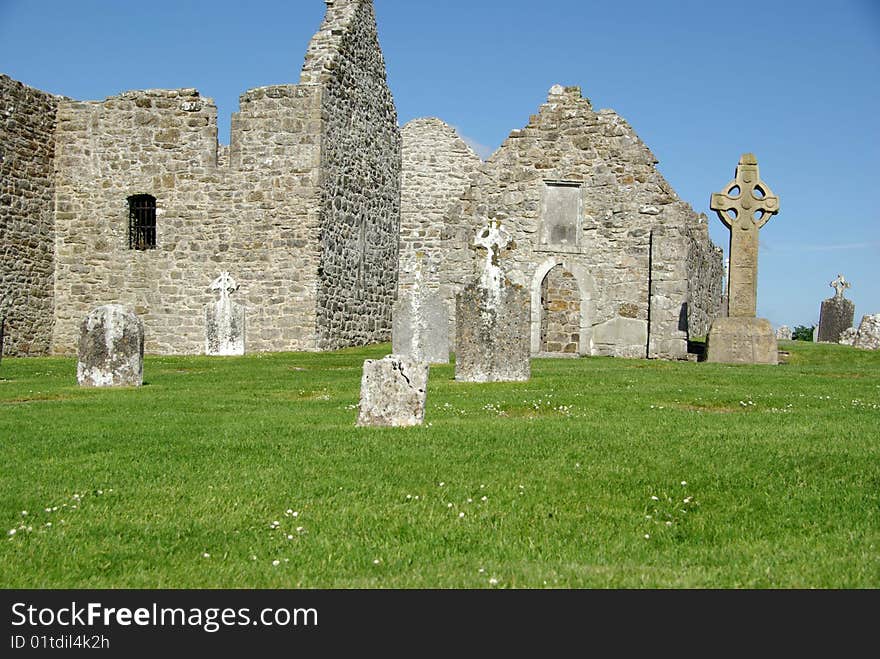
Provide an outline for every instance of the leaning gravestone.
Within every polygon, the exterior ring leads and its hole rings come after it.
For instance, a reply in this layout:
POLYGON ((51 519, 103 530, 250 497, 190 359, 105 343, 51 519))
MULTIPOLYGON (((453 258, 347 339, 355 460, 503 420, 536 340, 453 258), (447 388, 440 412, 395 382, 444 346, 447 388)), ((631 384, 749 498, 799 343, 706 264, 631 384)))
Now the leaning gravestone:
POLYGON ((839 343, 841 332, 853 326, 855 307, 854 303, 844 297, 844 292, 852 286, 840 273, 836 280, 830 283, 831 287, 835 289, 835 296, 822 301, 817 341, 822 342, 839 343))
POLYGON ((487 252, 481 276, 456 296, 456 351, 455 380, 475 382, 529 381, 530 373, 530 298, 524 287, 509 281, 499 264, 502 251, 512 246, 512 239, 497 220, 478 233, 474 246, 487 252))
POLYGON ((711 195, 711 207, 725 226, 730 230, 728 302, 728 318, 718 318, 713 322, 707 337, 706 354, 708 362, 747 364, 778 364, 778 346, 776 336, 768 320, 756 318, 758 241, 759 231, 779 209, 779 199, 760 178, 757 160, 753 154, 745 154, 740 159, 734 180, 727 185, 723 192, 711 195))
POLYGON ((239 286, 228 272, 222 272, 218 278, 211 284, 210 289, 219 292, 219 299, 215 302, 207 304, 205 308, 205 350, 207 356, 239 356, 245 354, 245 308, 231 299, 231 294, 237 290, 239 286))
POLYGON ((367 360, 364 364, 357 426, 404 427, 421 425, 424 421, 429 364, 422 362, 417 362, 401 355, 391 355, 381 360, 367 360))
POLYGON ((779 340, 792 340, 793 335, 790 327, 784 325, 779 327, 776 331, 776 338, 779 340))
POLYGON ((120 305, 107 305, 95 309, 82 321, 78 353, 77 380, 80 385, 86 387, 142 386, 143 380, 144 325, 134 312, 120 305))
POLYGON ((393 309, 392 319, 392 350, 394 354, 407 356, 416 361, 438 364, 449 363, 449 315, 446 303, 439 294, 422 286, 422 258, 417 258, 413 289, 400 291, 393 309))
POLYGON ((873 314, 864 316, 853 344, 857 348, 868 350, 880 350, 880 314, 873 314))

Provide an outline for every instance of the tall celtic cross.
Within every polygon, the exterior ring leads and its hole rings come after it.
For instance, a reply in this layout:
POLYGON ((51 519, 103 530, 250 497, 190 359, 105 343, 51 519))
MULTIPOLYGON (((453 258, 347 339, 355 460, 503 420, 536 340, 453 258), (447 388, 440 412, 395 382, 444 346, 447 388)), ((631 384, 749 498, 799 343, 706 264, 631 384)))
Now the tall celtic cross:
POLYGON ((500 293, 503 275, 500 265, 501 252, 514 244, 510 235, 497 220, 490 220, 486 228, 479 231, 474 241, 475 249, 486 249, 486 256, 480 280, 483 287, 493 294, 500 293))
POLYGON ((712 195, 710 207, 730 231, 728 299, 729 303, 728 316, 756 318, 757 278, 759 231, 779 209, 779 199, 760 178, 757 160, 753 154, 746 154, 741 157, 736 172, 736 178, 725 187, 723 191, 712 195))

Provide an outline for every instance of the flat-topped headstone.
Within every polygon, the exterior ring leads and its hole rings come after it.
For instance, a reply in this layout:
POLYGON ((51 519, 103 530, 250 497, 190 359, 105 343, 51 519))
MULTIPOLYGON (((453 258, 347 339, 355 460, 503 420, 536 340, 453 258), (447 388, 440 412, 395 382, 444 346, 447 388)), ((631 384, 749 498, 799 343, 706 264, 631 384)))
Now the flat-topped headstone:
POLYGON ((761 179, 757 160, 753 154, 744 154, 740 159, 734 179, 719 193, 712 194, 710 206, 730 232, 728 295, 728 317, 715 319, 707 337, 706 355, 709 362, 778 364, 778 346, 776 336, 769 321, 756 318, 757 298, 757 265, 760 229, 779 211, 779 199, 761 179))
POLYGON ((210 290, 218 292, 219 297, 216 302, 208 303, 205 308, 205 354, 211 356, 239 356, 245 354, 245 337, 246 321, 245 308, 234 301, 231 296, 239 287, 238 283, 232 278, 228 272, 222 272, 218 278, 211 284, 210 290))
POLYGON ((855 311, 855 304, 844 297, 845 291, 852 286, 840 273, 837 278, 829 284, 835 291, 835 295, 823 301, 821 305, 820 321, 818 327, 818 342, 839 343, 841 332, 853 326, 855 311))
POLYGON ((861 322, 856 336, 853 345, 858 348, 868 350, 880 350, 880 314, 865 315, 861 322))
POLYGON ((530 329, 531 317, 529 292, 523 287, 508 280, 499 264, 502 252, 512 246, 512 240, 499 222, 490 222, 487 227, 478 233, 474 244, 476 249, 486 249, 486 257, 479 278, 464 288, 456 297, 456 353, 455 380, 474 382, 526 381, 530 379, 530 329))
POLYGON ((776 336, 777 340, 792 340, 793 334, 791 328, 785 325, 778 327, 776 331, 776 336))
POLYGON ((77 380, 81 387, 108 387, 141 386, 143 381, 144 325, 134 312, 121 305, 105 305, 94 310, 82 321, 78 353, 77 380))
POLYGON ((370 360, 364 361, 359 408, 358 426, 404 427, 421 425, 424 421, 429 365, 423 362, 417 362, 402 355, 391 355, 381 360, 370 360))
POLYGON ((423 260, 419 253, 416 260, 413 288, 400 290, 392 314, 392 350, 394 354, 407 356, 415 360, 435 364, 448 363, 450 350, 449 339, 449 308, 439 293, 423 286, 422 274, 423 260))

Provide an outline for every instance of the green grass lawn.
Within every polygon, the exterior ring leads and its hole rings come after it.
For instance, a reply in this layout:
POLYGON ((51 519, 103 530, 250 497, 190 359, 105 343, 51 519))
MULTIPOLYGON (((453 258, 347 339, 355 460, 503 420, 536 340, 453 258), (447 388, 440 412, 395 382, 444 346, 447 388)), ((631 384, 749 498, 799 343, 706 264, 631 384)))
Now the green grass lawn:
POLYGON ((274 354, 240 358, 148 357, 141 389, 87 390, 76 387, 75 359, 4 359, 0 368, 0 439, 2 443, 0 581, 3 588, 317 588, 769 587, 880 588, 880 354, 839 346, 782 342, 791 357, 780 367, 722 365, 599 358, 533 361, 533 380, 515 384, 457 384, 451 366, 431 368, 426 426, 413 429, 355 428, 362 361, 387 354, 388 346, 326 354, 274 354))

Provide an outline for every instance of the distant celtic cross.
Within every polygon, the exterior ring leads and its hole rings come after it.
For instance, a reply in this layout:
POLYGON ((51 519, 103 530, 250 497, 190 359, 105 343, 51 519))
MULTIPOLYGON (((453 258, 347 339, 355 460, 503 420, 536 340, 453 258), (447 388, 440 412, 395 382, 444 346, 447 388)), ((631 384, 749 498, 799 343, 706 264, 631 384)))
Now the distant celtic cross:
POLYGON ((210 290, 215 290, 220 292, 221 300, 229 297, 231 293, 235 292, 239 287, 236 281, 231 277, 229 272, 221 272, 220 276, 210 285, 210 290))
POLYGON ((753 154, 745 154, 740 158, 735 180, 729 183, 722 192, 712 194, 710 208, 715 210, 720 220, 730 229, 729 270, 728 297, 729 295, 729 317, 756 317, 758 238, 759 231, 779 209, 779 199, 760 178, 757 160, 753 154))
POLYGON ((830 287, 835 288, 835 299, 843 299, 846 289, 851 288, 851 283, 847 281, 842 274, 838 274, 837 279, 830 283, 830 287))

